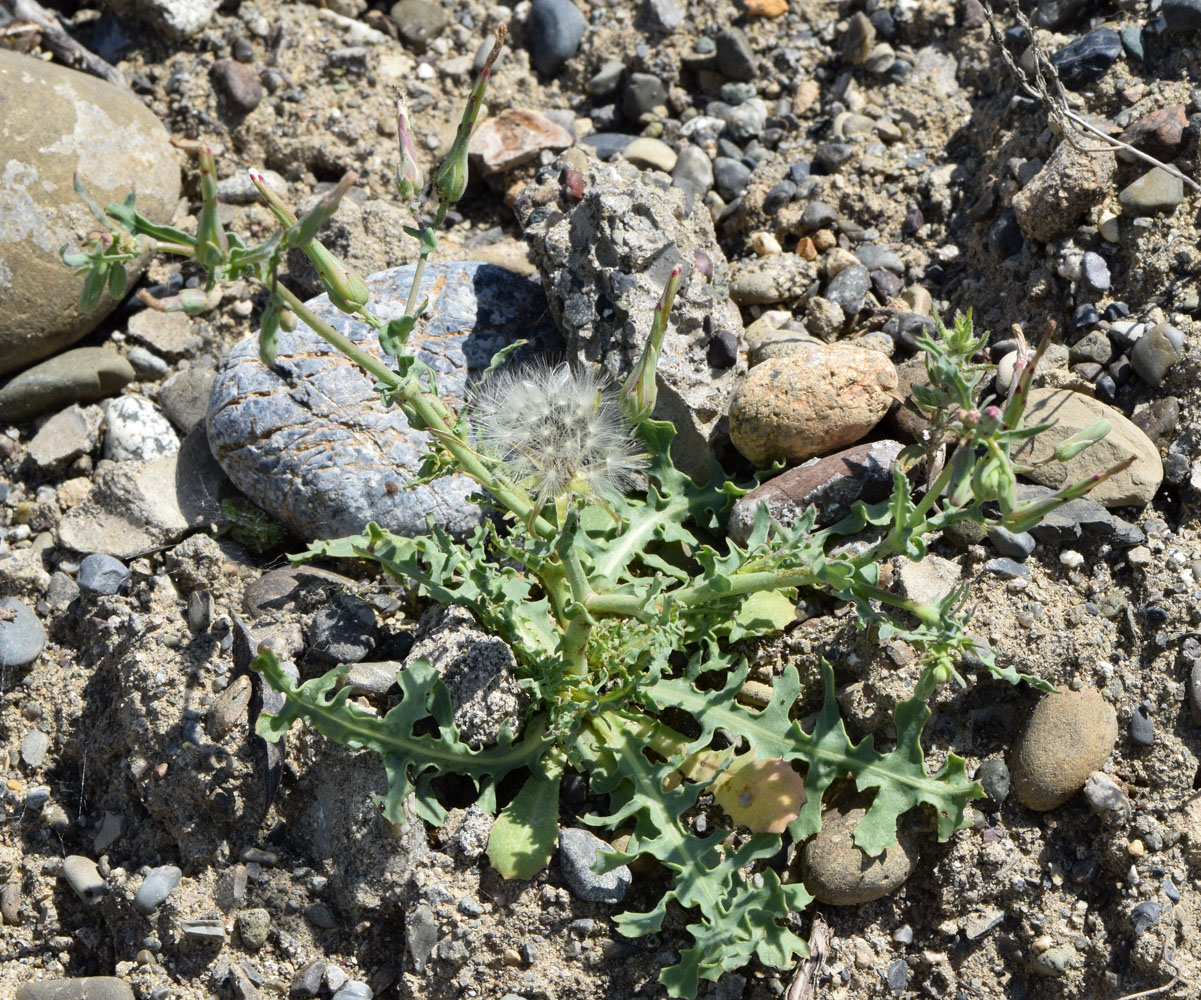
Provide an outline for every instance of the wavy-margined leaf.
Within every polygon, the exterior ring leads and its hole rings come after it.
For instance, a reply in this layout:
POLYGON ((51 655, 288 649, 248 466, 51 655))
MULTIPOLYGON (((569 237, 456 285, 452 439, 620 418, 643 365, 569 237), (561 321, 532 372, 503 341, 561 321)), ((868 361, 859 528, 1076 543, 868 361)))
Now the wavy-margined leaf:
POLYGON ((505 878, 531 879, 549 864, 557 841, 559 828, 559 798, 560 778, 558 768, 551 772, 531 775, 518 794, 501 812, 492 826, 487 848, 487 856, 491 864, 505 878))
POLYGON ((419 814, 428 821, 439 824, 445 815, 430 786, 437 775, 452 773, 469 777, 484 785, 484 808, 491 799, 496 782, 513 771, 526 766, 536 773, 550 745, 544 738, 540 721, 530 722, 522 740, 515 742, 506 725, 495 745, 476 751, 459 741, 448 690, 427 660, 418 659, 397 673, 397 682, 402 691, 402 701, 381 718, 350 701, 350 688, 337 686, 346 669, 341 667, 299 685, 283 671, 276 655, 268 649, 261 649, 252 666, 264 674, 271 686, 285 695, 285 705, 278 715, 260 715, 257 732, 272 743, 285 734, 295 721, 302 720, 326 736, 348 747, 372 749, 382 756, 388 780, 388 791, 379 801, 386 819, 403 822, 403 801, 410 793, 416 793, 419 814), (414 733, 415 725, 431 719, 438 725, 436 734, 414 733))
POLYGON ((643 689, 642 694, 654 708, 677 708, 690 714, 703 730, 693 749, 706 745, 714 730, 721 727, 748 739, 756 756, 803 762, 807 767, 805 778, 807 800, 788 831, 797 842, 819 832, 822 795, 833 781, 850 777, 861 791, 876 790, 875 798, 855 833, 855 844, 873 857, 896 842, 896 822, 901 814, 921 804, 932 806, 937 816, 939 839, 945 840, 965 823, 964 812, 967 802, 984 794, 977 783, 968 780, 962 758, 949 753, 942 768, 934 774, 927 774, 920 742, 921 730, 930 714, 924 702, 913 698, 898 704, 896 712, 897 748, 887 754, 878 752, 870 735, 857 744, 851 743, 838 710, 832 667, 823 662, 824 701, 811 734, 788 716, 802 689, 796 669, 791 665, 774 680, 772 700, 759 712, 738 705, 735 697, 745 678, 745 668, 732 673, 724 688, 701 692, 686 680, 661 679, 643 689))
POLYGON ((587 822, 611 828, 630 820, 635 825, 625 850, 607 855, 603 865, 608 869, 643 854, 653 856, 673 873, 672 888, 647 913, 627 912, 614 917, 619 930, 632 937, 659 931, 671 900, 698 914, 700 920, 687 926, 695 945, 681 952, 680 964, 664 970, 659 978, 673 997, 694 997, 700 979, 712 980, 756 957, 767 965, 784 968, 806 953, 806 943, 783 923, 792 911, 803 909, 812 900, 802 885, 782 886, 773 871, 746 878, 745 868, 778 852, 781 838, 772 834, 755 834, 735 851, 724 847, 725 830, 701 838, 689 832, 681 820, 703 789, 703 784, 664 784, 681 761, 651 762, 642 743, 615 715, 607 718, 613 724, 606 739, 583 749, 593 767, 592 790, 609 793, 612 813, 584 817, 587 822))

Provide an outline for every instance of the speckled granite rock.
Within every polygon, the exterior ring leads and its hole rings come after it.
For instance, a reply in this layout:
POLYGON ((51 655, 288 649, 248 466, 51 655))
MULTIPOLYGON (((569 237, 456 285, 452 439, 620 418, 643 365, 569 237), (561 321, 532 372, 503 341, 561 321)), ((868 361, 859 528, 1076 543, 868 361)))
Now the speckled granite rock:
POLYGON ((725 438, 720 423, 743 363, 718 368, 711 363, 710 344, 722 337, 736 346, 742 332, 740 316, 728 304, 727 264, 715 238, 709 213, 698 199, 687 212, 682 191, 659 184, 627 162, 599 163, 578 147, 568 151, 521 193, 515 208, 543 280, 552 309, 567 340, 570 357, 602 364, 612 375, 621 376, 631 369, 648 337, 654 308, 674 266, 683 271, 658 371, 658 398, 654 416, 674 423, 679 433, 671 452, 676 464, 692 474, 703 474, 714 446, 725 438), (565 171, 572 171, 570 183, 564 183, 565 171), (710 281, 701 270, 711 270, 710 281))
MULTIPOLYGON (((243 339, 224 359, 213 386, 207 423, 211 451, 235 485, 256 503, 303 538, 332 537, 359 532, 371 520, 397 533, 424 533, 427 513, 450 532, 466 532, 478 519, 478 509, 466 499, 475 487, 466 477, 454 476, 411 490, 405 488, 420 465, 428 435, 412 431, 399 409, 384 410, 371 379, 304 325, 281 335, 277 361, 269 370, 259 361, 257 337, 243 339)), ((469 262, 434 265, 427 269, 422 293, 429 296, 431 321, 414 332, 409 344, 437 374, 440 393, 454 404, 461 401, 470 373, 483 369, 497 350, 519 337, 549 349, 557 343, 557 332, 545 319, 546 301, 536 284, 497 266, 469 262)), ((412 266, 381 272, 368 279, 374 309, 385 319, 402 314, 411 279, 412 266)), ((318 312, 349 337, 379 357, 378 343, 365 324, 353 322, 321 296, 312 303, 318 312)))
MULTIPOLYGON (((82 313, 78 303, 84 279, 73 275, 59 257, 59 249, 95 228, 95 222, 84 202, 74 193, 72 175, 77 171, 93 200, 102 205, 121 201, 136 187, 139 211, 156 222, 170 222, 180 191, 179 159, 165 128, 135 96, 95 77, 0 48, 0 93, 4 94, 3 126, 0 133, 0 274, 0 372, 12 371, 49 355, 88 333, 117 304, 106 294, 95 308, 82 313)), ((131 282, 144 270, 142 262, 126 269, 131 282)))

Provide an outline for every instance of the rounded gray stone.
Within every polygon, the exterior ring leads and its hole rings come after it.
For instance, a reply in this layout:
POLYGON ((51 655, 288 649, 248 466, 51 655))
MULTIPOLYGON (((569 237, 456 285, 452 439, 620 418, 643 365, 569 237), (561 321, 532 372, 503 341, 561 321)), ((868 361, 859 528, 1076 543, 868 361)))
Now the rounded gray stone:
POLYGON ((140 395, 125 395, 109 402, 105 409, 107 424, 104 448, 104 457, 116 461, 151 461, 179 453, 180 441, 169 421, 152 401, 140 395))
POLYGON ((35 612, 21 602, 13 598, 0 599, 0 668, 23 667, 34 661, 44 648, 46 640, 45 630, 35 612))
POLYGON ((138 913, 148 917, 162 904, 179 884, 182 876, 181 870, 172 864, 154 868, 145 877, 135 896, 133 904, 138 913))
MULTIPOLYGON (((426 516, 453 533, 466 533, 479 519, 479 509, 466 499, 477 487, 461 474, 408 490, 428 446, 428 434, 411 430, 399 408, 384 409, 372 379, 306 327, 300 324, 294 333, 281 333, 276 363, 268 369, 259 359, 257 337, 245 338, 225 357, 214 382, 207 421, 210 449, 228 476, 249 498, 304 539, 359 533, 370 520, 401 535, 426 533, 426 516)), ((520 337, 540 349, 557 348, 560 336, 549 321, 545 297, 537 283, 497 266, 475 262, 458 262, 428 266, 421 293, 431 298, 428 317, 412 334, 409 347, 437 374, 439 393, 454 407, 461 403, 469 380, 485 369, 494 353, 520 337)), ((385 320, 402 314, 413 272, 412 264, 370 276, 371 307, 385 320)), ((374 332, 334 308, 323 294, 309 303, 321 317, 376 357, 382 357, 374 332)))
POLYGON ((104 553, 94 553, 87 556, 82 560, 77 576, 77 582, 81 590, 97 594, 108 595, 116 594, 129 577, 129 570, 119 559, 104 553))
MULTIPOLYGON (((0 372, 15 370, 66 347, 90 331, 117 304, 106 294, 92 310, 80 311, 79 298, 85 278, 73 274, 61 261, 58 250, 96 227, 85 203, 75 194, 72 177, 77 171, 90 197, 100 205, 122 201, 136 186, 138 210, 156 222, 170 222, 180 191, 179 155, 170 145, 167 130, 134 94, 91 76, 0 47, 0 91, 4 96, 4 127, 0 135, 0 239, 0 372)), ((144 268, 143 260, 126 267, 130 286, 144 268)))
MULTIPOLYGON (((104 348, 76 348, 43 362, 15 376, 0 391, 0 420, 11 421, 24 420, 74 403, 89 402, 114 395, 136 376, 133 367, 123 356, 104 348)), ((0 333, 0 352, 5 348, 4 338, 0 333)), ((3 290, 0 286, 0 309, 3 301, 3 290)), ((0 257, 0 276, 5 262, 0 257)))
POLYGON ((611 846, 587 830, 576 828, 562 828, 559 837, 559 861, 561 870, 569 888, 576 897, 588 901, 615 904, 621 902, 628 892, 632 879, 629 868, 623 865, 603 874, 597 874, 593 869, 600 852, 612 850, 611 846))

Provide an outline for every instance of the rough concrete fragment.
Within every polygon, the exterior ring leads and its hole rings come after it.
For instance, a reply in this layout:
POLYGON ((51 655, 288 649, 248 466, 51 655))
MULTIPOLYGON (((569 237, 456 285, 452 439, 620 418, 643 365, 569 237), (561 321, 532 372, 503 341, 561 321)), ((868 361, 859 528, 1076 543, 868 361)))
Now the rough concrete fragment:
POLYGON ((1066 140, 1061 142, 1041 171, 1014 196, 1013 205, 1019 225, 1026 238, 1040 242, 1048 242, 1070 232, 1087 210, 1102 201, 1111 191, 1117 169, 1117 161, 1113 151, 1081 152, 1066 140))

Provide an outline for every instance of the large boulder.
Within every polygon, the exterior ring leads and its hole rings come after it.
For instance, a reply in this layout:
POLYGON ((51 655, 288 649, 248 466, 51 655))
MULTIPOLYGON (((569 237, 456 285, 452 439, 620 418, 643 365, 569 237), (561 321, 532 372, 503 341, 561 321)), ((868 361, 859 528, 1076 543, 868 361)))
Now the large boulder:
MULTIPOLYGON (((0 211, 0 373, 17 369, 51 354, 88 333, 116 305, 106 294, 94 309, 83 311, 78 306, 84 278, 73 275, 58 256, 61 246, 75 243, 95 227, 96 222, 73 188, 73 175, 78 174, 90 197, 101 205, 123 201, 131 190, 137 190, 139 211, 156 222, 171 222, 180 192, 179 162, 163 124, 132 94, 94 77, 0 48, 0 211)), ((144 260, 126 267, 130 283, 143 272, 144 260)))

